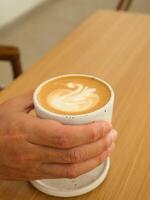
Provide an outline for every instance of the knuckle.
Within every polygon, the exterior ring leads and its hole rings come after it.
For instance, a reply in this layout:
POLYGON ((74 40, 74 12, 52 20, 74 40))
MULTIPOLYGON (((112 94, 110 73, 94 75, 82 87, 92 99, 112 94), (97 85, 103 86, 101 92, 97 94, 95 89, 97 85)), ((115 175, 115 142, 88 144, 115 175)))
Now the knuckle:
POLYGON ((96 141, 98 139, 99 131, 97 127, 98 126, 89 126, 88 129, 90 132, 90 140, 92 141, 96 141))
POLYGON ((66 135, 63 134, 61 135, 57 138, 57 146, 64 149, 70 148, 71 145, 69 139, 66 135))
POLYGON ((71 163, 74 163, 82 161, 83 156, 82 156, 81 152, 77 149, 72 149, 68 151, 68 158, 71 163))
POLYGON ((26 167, 30 167, 29 166, 34 164, 34 159, 32 155, 20 155, 16 156, 16 160, 15 158, 16 164, 18 163, 18 165, 19 165, 26 168, 26 167))
POLYGON ((57 146, 61 148, 66 149, 71 148, 72 144, 71 143, 71 138, 69 133, 70 133, 68 126, 62 125, 57 129, 59 131, 55 134, 56 140, 55 139, 56 143, 56 147, 57 146))
POLYGON ((101 121, 101 128, 102 136, 105 136, 107 132, 108 133, 112 128, 112 124, 109 122, 105 121, 101 121))
POLYGON ((77 173, 77 168, 75 164, 71 164, 67 166, 66 171, 66 176, 65 174, 66 178, 75 178, 79 176, 78 171, 77 173))

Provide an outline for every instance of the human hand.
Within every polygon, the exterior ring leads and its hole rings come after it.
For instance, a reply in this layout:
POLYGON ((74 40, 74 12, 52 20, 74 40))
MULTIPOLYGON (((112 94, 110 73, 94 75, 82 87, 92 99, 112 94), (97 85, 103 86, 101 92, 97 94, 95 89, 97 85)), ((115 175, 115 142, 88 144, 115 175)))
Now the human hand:
POLYGON ((86 125, 64 125, 54 120, 42 119, 28 114, 33 108, 33 104, 32 100, 33 92, 8 100, 0 105, 0 180, 29 180, 51 178, 74 178, 91 170, 102 163, 111 153, 115 146, 115 143, 117 132, 113 129, 111 124, 103 121, 93 123, 86 125))

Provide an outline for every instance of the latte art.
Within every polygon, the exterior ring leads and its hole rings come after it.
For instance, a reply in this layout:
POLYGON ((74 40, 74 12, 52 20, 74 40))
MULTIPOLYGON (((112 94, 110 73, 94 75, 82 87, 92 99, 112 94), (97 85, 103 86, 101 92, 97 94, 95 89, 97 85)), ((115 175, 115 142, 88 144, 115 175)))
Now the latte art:
POLYGON ((99 96, 95 93, 96 91, 96 89, 94 88, 90 88, 81 84, 74 83, 72 82, 68 82, 65 86, 65 88, 57 89, 51 92, 47 97, 47 104, 55 109, 65 112, 72 112, 76 113, 77 112, 81 112, 87 110, 91 108, 97 104, 99 100, 99 96))
POLYGON ((64 115, 80 115, 96 111, 97 110, 104 106, 109 100, 110 96, 110 91, 106 85, 102 82, 91 77, 82 76, 82 75, 77 76, 67 75, 67 76, 56 78, 46 82, 40 89, 37 97, 40 105, 48 111, 64 115))

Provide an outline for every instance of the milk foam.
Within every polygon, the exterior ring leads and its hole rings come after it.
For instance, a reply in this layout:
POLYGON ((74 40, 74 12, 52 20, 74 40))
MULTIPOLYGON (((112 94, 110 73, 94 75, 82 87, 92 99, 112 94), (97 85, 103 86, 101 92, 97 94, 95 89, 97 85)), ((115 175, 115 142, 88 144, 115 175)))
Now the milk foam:
POLYGON ((90 88, 81 84, 73 83, 74 82, 69 82, 61 89, 56 89, 47 95, 47 104, 55 109, 59 110, 63 112, 80 112, 85 111, 91 108, 97 104, 99 100, 99 96, 100 95, 96 94, 96 88, 90 88))

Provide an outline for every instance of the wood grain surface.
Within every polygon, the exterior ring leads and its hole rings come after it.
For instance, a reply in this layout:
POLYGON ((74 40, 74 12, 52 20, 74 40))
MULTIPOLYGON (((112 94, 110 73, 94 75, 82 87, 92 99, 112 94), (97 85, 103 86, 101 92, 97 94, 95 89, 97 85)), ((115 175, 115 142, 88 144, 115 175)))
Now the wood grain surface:
MULTIPOLYGON (((86 21, 79 26, 76 30, 54 49, 46 55, 21 76, 0 93, 0 100, 1 102, 13 96, 19 95, 39 85, 43 81, 51 77, 62 74, 75 73, 82 73, 95 75, 104 79, 110 83, 113 87, 116 95, 115 106, 113 118, 113 124, 119 133, 115 151, 111 157, 111 165, 109 175, 102 185, 93 191, 85 195, 69 199, 90 200, 150 200, 150 108, 150 16, 137 14, 109 11, 98 11, 86 21)), ((55 200, 60 198, 53 197, 43 194, 31 186, 28 182, 22 181, 18 182, 0 181, 0 200, 55 200)))

